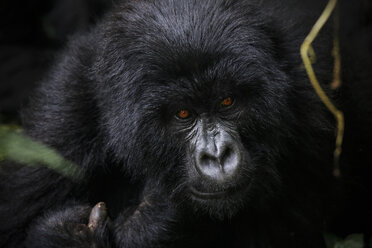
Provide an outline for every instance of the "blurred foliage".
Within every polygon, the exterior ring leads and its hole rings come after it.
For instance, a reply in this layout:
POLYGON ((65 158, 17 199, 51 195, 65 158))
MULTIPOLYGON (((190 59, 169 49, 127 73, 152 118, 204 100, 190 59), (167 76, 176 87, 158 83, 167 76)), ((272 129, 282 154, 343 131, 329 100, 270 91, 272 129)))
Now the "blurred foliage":
MULTIPOLYGON (((363 234, 352 234, 343 239, 333 234, 328 233, 324 235, 326 240, 327 248, 361 248, 365 247, 364 245, 364 241, 363 234)), ((372 241, 371 244, 369 245, 372 245, 372 241)))
POLYGON ((54 150, 46 146, 34 141, 25 135, 20 128, 14 125, 0 125, 0 161, 7 160, 26 165, 33 166, 38 166, 43 165, 65 176, 75 180, 79 179, 78 167, 71 162, 65 159, 54 150))

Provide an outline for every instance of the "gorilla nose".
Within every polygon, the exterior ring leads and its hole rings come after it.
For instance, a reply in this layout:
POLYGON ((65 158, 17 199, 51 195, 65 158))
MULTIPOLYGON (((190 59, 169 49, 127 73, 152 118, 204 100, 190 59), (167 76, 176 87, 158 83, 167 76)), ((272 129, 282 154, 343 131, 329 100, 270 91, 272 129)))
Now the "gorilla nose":
POLYGON ((196 168, 201 176, 205 176, 211 179, 220 181, 224 181, 229 179, 233 177, 236 173, 240 163, 240 151, 235 147, 231 144, 227 142, 219 142, 214 145, 212 149, 205 147, 198 149, 197 153, 196 162, 196 168))

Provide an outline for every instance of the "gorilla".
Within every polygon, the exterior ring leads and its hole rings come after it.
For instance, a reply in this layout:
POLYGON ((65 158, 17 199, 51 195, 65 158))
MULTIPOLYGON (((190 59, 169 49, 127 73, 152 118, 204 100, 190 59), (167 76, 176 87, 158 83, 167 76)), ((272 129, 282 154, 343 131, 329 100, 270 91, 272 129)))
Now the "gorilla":
MULTIPOLYGON (((2 164, 0 186, 0 247, 93 247, 97 248, 174 247, 324 247, 323 230, 332 175, 335 124, 332 116, 323 105, 311 86, 301 61, 299 48, 319 13, 296 5, 281 6, 273 1, 237 0, 128 0, 119 4, 89 31, 73 37, 22 113, 24 129, 30 137, 54 149, 78 166, 77 180, 63 176, 43 166, 31 167, 7 162, 2 164)), ((329 94, 346 109, 347 95, 341 90, 331 92, 326 84, 332 80, 333 60, 332 56, 333 34, 331 24, 319 36, 314 46, 317 56, 314 66, 318 77, 329 94)))

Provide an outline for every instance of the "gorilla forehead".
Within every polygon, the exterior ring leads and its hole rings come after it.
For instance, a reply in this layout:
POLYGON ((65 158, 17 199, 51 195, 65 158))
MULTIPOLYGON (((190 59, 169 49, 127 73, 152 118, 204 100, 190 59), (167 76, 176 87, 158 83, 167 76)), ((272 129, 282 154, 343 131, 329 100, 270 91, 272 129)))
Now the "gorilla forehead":
MULTIPOLYGON (((126 1, 118 11, 113 15, 111 20, 114 25, 109 25, 110 30, 117 34, 127 33, 131 40, 136 37, 135 43, 142 40, 149 41, 154 41, 154 37, 158 37, 163 41, 172 44, 178 44, 182 43, 184 45, 196 43, 207 48, 212 41, 217 46, 220 40, 233 40, 236 42, 249 39, 254 40, 258 40, 257 34, 252 35, 251 30, 262 22, 261 18, 257 18, 257 7, 250 6, 248 1, 212 0, 199 1, 195 0, 162 0, 160 1, 126 1), (253 16, 255 18, 248 18, 253 16)), ((223 47, 227 46, 224 43, 223 47)))
POLYGON ((263 75, 256 70, 257 66, 246 62, 225 58, 212 56, 208 58, 204 57, 199 59, 190 58, 189 60, 185 61, 180 60, 179 63, 167 64, 163 64, 160 68, 148 71, 146 76, 147 80, 141 80, 141 100, 147 102, 156 102, 165 104, 169 103, 181 103, 198 104, 202 106, 208 107, 207 105, 212 104, 224 97, 241 94, 241 90, 262 88, 262 84, 265 80, 263 75))
POLYGON ((159 1, 127 1, 119 10, 110 17, 113 25, 107 25, 104 30, 106 54, 120 56, 130 63, 140 64, 147 67, 146 70, 161 68, 170 68, 166 73, 177 73, 205 66, 212 60, 231 54, 245 56, 253 60, 265 58, 262 53, 267 54, 271 43, 262 26, 265 21, 257 17, 257 10, 247 3, 225 0, 205 1, 185 0, 181 1, 173 0, 163 0, 159 1), (169 66, 164 65, 177 65, 176 69, 169 66))
POLYGON ((201 99, 206 97, 221 96, 230 89, 240 90, 236 84, 247 84, 260 89, 265 82, 275 81, 269 78, 274 74, 279 75, 283 73, 279 70, 278 62, 274 60, 272 35, 269 31, 268 19, 257 18, 259 15, 256 8, 252 8, 249 3, 224 0, 207 1, 181 0, 161 0, 159 1, 146 1, 136 2, 128 1, 115 13, 108 18, 113 24, 103 28, 102 55, 106 71, 103 71, 108 84, 120 81, 121 92, 125 92, 131 100, 135 102, 140 101, 166 103, 173 95, 177 100, 177 95, 187 98, 189 95, 201 99))

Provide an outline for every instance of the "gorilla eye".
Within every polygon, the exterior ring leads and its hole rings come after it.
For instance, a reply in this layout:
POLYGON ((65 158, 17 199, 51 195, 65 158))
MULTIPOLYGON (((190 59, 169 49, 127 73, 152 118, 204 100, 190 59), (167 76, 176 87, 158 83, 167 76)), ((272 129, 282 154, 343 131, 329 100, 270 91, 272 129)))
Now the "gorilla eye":
POLYGON ((179 111, 178 110, 177 117, 181 119, 185 119, 189 117, 190 117, 190 112, 187 110, 184 109, 179 111))
POLYGON ((232 105, 233 101, 234 100, 230 97, 223 99, 223 102, 222 100, 221 105, 225 107, 230 106, 232 105))

